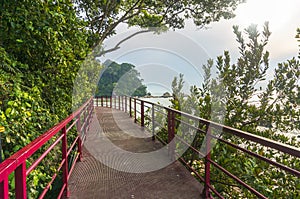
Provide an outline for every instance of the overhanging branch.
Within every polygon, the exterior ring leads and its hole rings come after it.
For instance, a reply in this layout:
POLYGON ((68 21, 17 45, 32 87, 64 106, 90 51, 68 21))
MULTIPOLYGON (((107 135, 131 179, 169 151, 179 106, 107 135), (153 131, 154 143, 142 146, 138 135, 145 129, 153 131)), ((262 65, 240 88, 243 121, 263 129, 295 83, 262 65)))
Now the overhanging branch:
POLYGON ((114 47, 107 50, 104 50, 97 54, 95 54, 95 57, 99 57, 107 53, 112 52, 119 49, 121 44, 134 37, 140 34, 146 33, 149 32, 154 32, 154 30, 152 29, 148 29, 146 30, 142 30, 134 33, 123 39, 117 43, 114 47))

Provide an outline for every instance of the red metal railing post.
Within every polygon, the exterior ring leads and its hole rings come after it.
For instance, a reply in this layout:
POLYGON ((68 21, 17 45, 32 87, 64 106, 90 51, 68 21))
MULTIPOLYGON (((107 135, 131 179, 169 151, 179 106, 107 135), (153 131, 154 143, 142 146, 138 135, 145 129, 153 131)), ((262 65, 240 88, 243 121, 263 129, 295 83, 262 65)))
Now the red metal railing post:
POLYGON ((120 96, 120 110, 123 111, 123 96, 120 96))
POLYGON ((9 198, 8 183, 8 176, 6 176, 4 180, 0 183, 0 198, 3 199, 7 199, 9 198))
POLYGON ((168 143, 169 155, 170 155, 172 160, 174 160, 175 156, 174 157, 175 151, 175 141, 173 140, 175 136, 175 116, 173 111, 169 109, 167 110, 168 112, 168 117, 167 115, 168 123, 168 143))
POLYGON ((155 115, 154 110, 155 112, 154 105, 153 103, 152 105, 152 111, 151 109, 152 117, 152 139, 154 142, 155 138, 155 115))
POLYGON ((103 107, 103 96, 101 96, 101 107, 103 107))
POLYGON ((64 135, 62 139, 62 158, 64 162, 63 169, 63 184, 65 187, 66 193, 66 197, 69 197, 70 195, 70 193, 68 187, 68 166, 67 149, 68 151, 67 146, 68 148, 67 143, 67 136, 66 127, 63 127, 62 130, 62 134, 64 135))
POLYGON ((132 110, 131 112, 132 106, 131 101, 131 97, 129 97, 129 113, 131 118, 132 116, 132 110))
POLYGON ((127 113, 127 96, 125 96, 125 113, 127 113))
POLYGON ((77 142, 78 146, 78 150, 77 150, 79 154, 79 161, 82 161, 82 156, 83 158, 82 151, 82 147, 81 132, 81 120, 80 122, 81 118, 79 113, 77 123, 78 139, 78 144, 77 142))
POLYGON ((211 127, 210 129, 209 124, 207 124, 206 131, 206 148, 205 165, 205 185, 204 190, 205 194, 205 198, 211 198, 210 190, 209 185, 210 187, 210 168, 211 152, 210 154, 211 146, 211 127))
POLYGON ((106 104, 105 102, 107 108, 108 106, 108 96, 106 96, 106 104))
POLYGON ((122 111, 125 111, 124 103, 125 105, 124 100, 124 96, 122 96, 122 111))
POLYGON ((16 198, 19 199, 25 199, 27 198, 26 187, 26 162, 24 162, 16 168, 15 173, 15 188, 16 198))
POLYGON ((110 108, 112 108, 112 96, 110 96, 110 108))
POLYGON ((144 101, 141 101, 141 126, 144 127, 144 101))
POLYGON ((134 97, 134 120, 135 124, 137 121, 136 108, 136 99, 134 97))

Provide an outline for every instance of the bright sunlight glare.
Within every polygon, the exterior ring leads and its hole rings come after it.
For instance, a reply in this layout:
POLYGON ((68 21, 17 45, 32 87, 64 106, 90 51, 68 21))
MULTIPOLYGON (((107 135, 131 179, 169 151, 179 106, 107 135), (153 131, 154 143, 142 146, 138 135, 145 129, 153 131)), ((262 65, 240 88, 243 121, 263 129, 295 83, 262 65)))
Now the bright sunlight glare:
POLYGON ((300 0, 284 0, 286 1, 280 0, 247 0, 247 2, 239 6, 236 12, 236 19, 241 26, 248 26, 251 24, 255 24, 262 25, 265 21, 269 21, 271 29, 274 30, 280 29, 280 28, 289 22, 295 9, 295 2, 300 0))

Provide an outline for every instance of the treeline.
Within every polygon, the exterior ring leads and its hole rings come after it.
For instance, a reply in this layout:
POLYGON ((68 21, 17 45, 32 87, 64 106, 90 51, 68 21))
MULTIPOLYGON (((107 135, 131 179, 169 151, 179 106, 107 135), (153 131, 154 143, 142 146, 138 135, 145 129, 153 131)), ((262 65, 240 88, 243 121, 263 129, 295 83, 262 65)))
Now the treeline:
POLYGON ((104 64, 105 68, 102 70, 95 95, 98 96, 110 96, 114 95, 123 96, 137 96, 139 97, 147 95, 147 87, 144 85, 142 83, 139 72, 136 70, 134 65, 126 63, 119 64, 111 60, 107 60, 104 64))
MULTIPOLYGON (((52 126, 70 114, 72 109, 72 101, 73 83, 80 67, 90 51, 90 45, 88 40, 90 35, 89 31, 84 29, 84 22, 78 18, 71 2, 65 1, 63 4, 58 1, 10 1, 1 1, 0 6, 0 101, 0 126, 5 126, 5 131, 2 135, 2 145, 3 159, 7 158, 20 149, 28 144, 52 126)), ((49 159, 38 167, 29 175, 27 180, 29 191, 28 197, 33 198, 37 197, 44 186, 46 181, 49 181, 49 176, 53 175, 55 163, 55 159, 60 158, 60 151, 55 150, 50 155, 49 159)), ((14 191, 14 183, 11 179, 10 187, 10 191, 14 191)), ((28 159, 29 166, 33 159, 28 159)), ((95 62, 95 66, 100 67, 95 62)))

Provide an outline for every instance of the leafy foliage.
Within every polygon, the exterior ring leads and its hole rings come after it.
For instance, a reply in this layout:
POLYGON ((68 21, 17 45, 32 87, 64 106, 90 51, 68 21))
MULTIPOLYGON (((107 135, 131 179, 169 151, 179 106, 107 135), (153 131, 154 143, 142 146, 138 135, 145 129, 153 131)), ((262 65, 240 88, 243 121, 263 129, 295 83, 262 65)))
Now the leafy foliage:
POLYGON ((142 84, 142 81, 139 76, 140 76, 134 65, 126 63, 119 64, 112 61, 108 60, 103 64, 107 66, 103 70, 100 76, 100 79, 98 83, 98 87, 96 93, 97 96, 109 96, 116 95, 123 96, 125 95, 130 96, 145 96, 147 93, 146 86, 142 84))
MULTIPOLYGON (((29 1, 25 0, 19 1, 11 1, 5 0, 1 2, 0 23, 0 116, 0 125, 5 127, 6 131, 3 135, 3 146, 4 158, 8 158, 9 156, 29 143, 59 121, 71 113, 73 82, 80 67, 81 63, 89 52, 89 47, 87 43, 88 31, 84 31, 84 23, 80 20, 77 17, 71 1, 29 1)), ((61 157, 59 149, 55 148, 47 157, 28 177, 28 198, 36 198, 49 180, 50 176, 56 172, 54 168, 61 157)), ((27 161, 28 166, 43 152, 43 148, 27 161)), ((14 182, 10 179, 10 191, 14 191, 14 182)), ((76 135, 78 133, 73 131, 69 133, 76 135)), ((10 197, 15 197, 12 193, 10 197)))
POLYGON ((241 0, 220 0, 210 1, 188 0, 181 1, 173 0, 161 0, 157 1, 149 0, 110 0, 112 1, 102 0, 93 1, 89 0, 75 0, 77 7, 78 15, 82 17, 87 24, 88 29, 92 30, 93 33, 90 38, 90 45, 94 47, 101 45, 104 40, 115 33, 115 29, 119 24, 124 23, 130 26, 138 26, 145 29, 153 28, 159 28, 155 30, 168 29, 180 29, 184 27, 185 19, 192 19, 196 25, 201 27, 214 21, 218 21, 222 18, 228 19, 234 16, 233 12, 238 4, 245 1, 241 0))
MULTIPOLYGON (((262 34, 258 32, 257 27, 253 25, 249 26, 245 31, 247 39, 237 26, 232 27, 240 45, 240 56, 236 64, 231 64, 229 52, 225 51, 223 56, 219 56, 216 61, 217 77, 212 78, 211 71, 214 64, 212 60, 208 60, 208 64, 203 66, 204 76, 204 82, 201 88, 191 87, 191 93, 186 99, 181 91, 183 78, 174 78, 172 107, 211 120, 255 134, 298 147, 300 146, 295 137, 288 138, 277 131, 285 132, 293 129, 300 130, 299 122, 299 77, 299 60, 294 58, 278 64, 274 74, 274 78, 266 82, 266 75, 269 68, 269 52, 264 50, 271 33, 266 22, 262 34), (265 89, 261 88, 265 84, 265 89)), ((296 198, 300 195, 298 178, 290 174, 280 170, 258 159, 249 157, 245 154, 229 146, 215 140, 216 144, 211 152, 212 159, 264 195, 271 198, 296 198)), ((220 130, 216 130, 213 134, 220 135, 224 139, 234 143, 256 153, 298 170, 300 169, 299 159, 290 156, 235 136, 224 133, 220 130)), ((211 172, 211 180, 214 187, 225 197, 251 198, 256 197, 212 165, 211 172)), ((202 174, 204 170, 204 161, 189 150, 183 155, 191 165, 202 174)), ((203 141, 203 137, 199 132, 192 145, 198 149, 203 141)), ((203 129, 200 123, 197 128, 203 129)), ((181 135, 181 129, 177 129, 181 135)))

